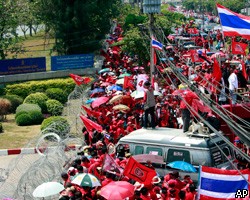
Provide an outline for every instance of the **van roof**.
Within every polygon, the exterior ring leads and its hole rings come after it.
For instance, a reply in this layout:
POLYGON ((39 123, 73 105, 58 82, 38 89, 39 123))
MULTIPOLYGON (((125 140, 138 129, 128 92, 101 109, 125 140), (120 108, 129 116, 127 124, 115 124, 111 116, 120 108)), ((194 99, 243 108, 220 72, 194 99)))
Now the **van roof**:
POLYGON ((163 146, 166 144, 175 146, 196 147, 203 148, 207 148, 215 146, 215 142, 219 145, 224 142, 224 141, 214 134, 210 134, 211 137, 205 135, 193 134, 187 135, 189 134, 183 133, 183 129, 165 128, 158 128, 153 130, 151 129, 139 129, 132 132, 128 135, 122 137, 118 143, 127 143, 127 142, 131 143, 152 144, 159 146, 163 146))

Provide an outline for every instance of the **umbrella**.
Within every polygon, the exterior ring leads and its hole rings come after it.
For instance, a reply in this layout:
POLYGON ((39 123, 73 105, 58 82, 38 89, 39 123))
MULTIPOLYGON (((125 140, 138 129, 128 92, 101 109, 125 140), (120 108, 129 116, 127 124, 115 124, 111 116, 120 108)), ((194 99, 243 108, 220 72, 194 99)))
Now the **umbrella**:
POLYGON ((166 165, 172 168, 179 169, 183 171, 190 172, 194 172, 198 171, 194 168, 194 166, 189 163, 188 163, 184 161, 174 161, 166 165))
MULTIPOLYGON (((131 93, 131 96, 135 98, 136 99, 143 98, 144 96, 144 91, 135 91, 131 93)), ((156 91, 154 91, 154 95, 157 96, 162 96, 162 94, 160 92, 156 91)))
POLYGON ((110 69, 109 68, 105 68, 101 70, 98 72, 100 74, 106 72, 110 72, 110 69))
POLYGON ((105 92, 105 90, 101 88, 96 88, 92 90, 91 93, 92 94, 105 92))
POLYGON ((118 84, 123 85, 124 83, 124 78, 120 79, 119 78, 116 82, 116 84, 118 84))
POLYGON ((133 68, 133 70, 144 69, 144 67, 140 66, 142 67, 139 66, 137 66, 133 68))
POLYGON ((108 82, 103 82, 103 84, 102 82, 100 86, 104 86, 105 87, 110 85, 110 83, 108 82))
POLYGON ((147 163, 147 161, 151 161, 153 163, 161 164, 165 164, 165 163, 162 156, 151 154, 140 154, 132 156, 135 160, 141 163, 147 163))
POLYGON ((109 102, 111 104, 122 99, 123 97, 123 95, 117 95, 113 97, 109 102))
POLYGON ((120 86, 116 85, 111 85, 113 86, 110 86, 106 89, 110 90, 121 91, 124 89, 120 86))
POLYGON ((125 74, 121 74, 118 78, 124 78, 126 76, 131 76, 131 74, 127 73, 123 73, 125 74))
POLYGON ((97 98, 93 101, 91 106, 93 107, 91 108, 95 108, 98 107, 103 104, 107 102, 109 99, 108 97, 101 97, 97 98))
POLYGON ((80 173, 74 176, 72 181, 70 182, 72 183, 82 187, 86 186, 89 187, 94 187, 101 186, 101 185, 98 179, 94 175, 87 173, 80 173))
POLYGON ((126 181, 114 181, 101 188, 100 195, 106 199, 109 200, 124 200, 125 198, 133 196, 134 192, 134 185, 133 185, 126 181))
POLYGON ((115 106, 114 105, 113 110, 125 111, 123 112, 130 110, 130 108, 128 106, 121 104, 115 106))
POLYGON ((89 104, 96 100, 98 98, 92 98, 90 99, 89 99, 84 103, 89 104))
POLYGON ((61 183, 55 182, 47 182, 45 183, 44 183, 40 185, 33 191, 32 195, 35 197, 47 197, 58 194, 63 190, 65 189, 63 185, 61 183))

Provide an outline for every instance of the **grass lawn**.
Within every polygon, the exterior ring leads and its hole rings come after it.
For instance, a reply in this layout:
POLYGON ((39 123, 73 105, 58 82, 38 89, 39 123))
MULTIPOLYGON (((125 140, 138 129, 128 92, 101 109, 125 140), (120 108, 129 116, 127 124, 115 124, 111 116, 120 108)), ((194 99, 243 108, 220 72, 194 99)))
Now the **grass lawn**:
POLYGON ((3 133, 0 133, 0 149, 20 148, 26 147, 27 145, 31 140, 39 135, 40 135, 40 125, 24 126, 17 126, 14 119, 15 115, 13 114, 7 116, 7 121, 2 123, 4 131, 3 133))

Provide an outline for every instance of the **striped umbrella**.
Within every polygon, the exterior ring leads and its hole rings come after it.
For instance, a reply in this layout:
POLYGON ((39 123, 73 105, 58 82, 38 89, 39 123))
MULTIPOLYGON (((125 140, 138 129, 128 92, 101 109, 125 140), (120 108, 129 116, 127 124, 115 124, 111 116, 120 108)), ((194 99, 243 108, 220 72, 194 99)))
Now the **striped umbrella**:
POLYGON ((79 186, 95 187, 100 186, 101 186, 100 182, 99 181, 94 175, 87 173, 80 173, 76 175, 73 178, 73 179, 71 183, 75 184, 79 186))

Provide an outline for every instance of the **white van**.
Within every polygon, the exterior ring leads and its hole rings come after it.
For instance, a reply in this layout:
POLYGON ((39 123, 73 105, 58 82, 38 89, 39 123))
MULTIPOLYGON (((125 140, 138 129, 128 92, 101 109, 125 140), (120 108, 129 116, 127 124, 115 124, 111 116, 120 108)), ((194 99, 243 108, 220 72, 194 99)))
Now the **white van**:
MULTIPOLYGON (((167 164, 174 161, 184 161, 192 164, 198 171, 199 165, 209 166, 214 167, 226 169, 232 169, 231 165, 228 159, 233 160, 234 156, 232 149, 220 138, 214 134, 208 134, 184 133, 182 129, 164 128, 158 128, 154 130, 150 129, 140 129, 136 130, 125 136, 120 139, 116 146, 117 153, 121 149, 125 147, 129 147, 129 150, 132 155, 145 154, 152 154, 162 156, 165 163, 167 164), (221 149, 227 157, 227 158, 222 154, 221 149)), ((166 165, 156 165, 156 169, 160 176, 163 176, 170 172, 174 170, 166 167, 166 165)), ((194 181, 198 181, 198 174, 194 173, 182 172, 179 173, 183 176, 184 175, 189 174, 194 181)))

